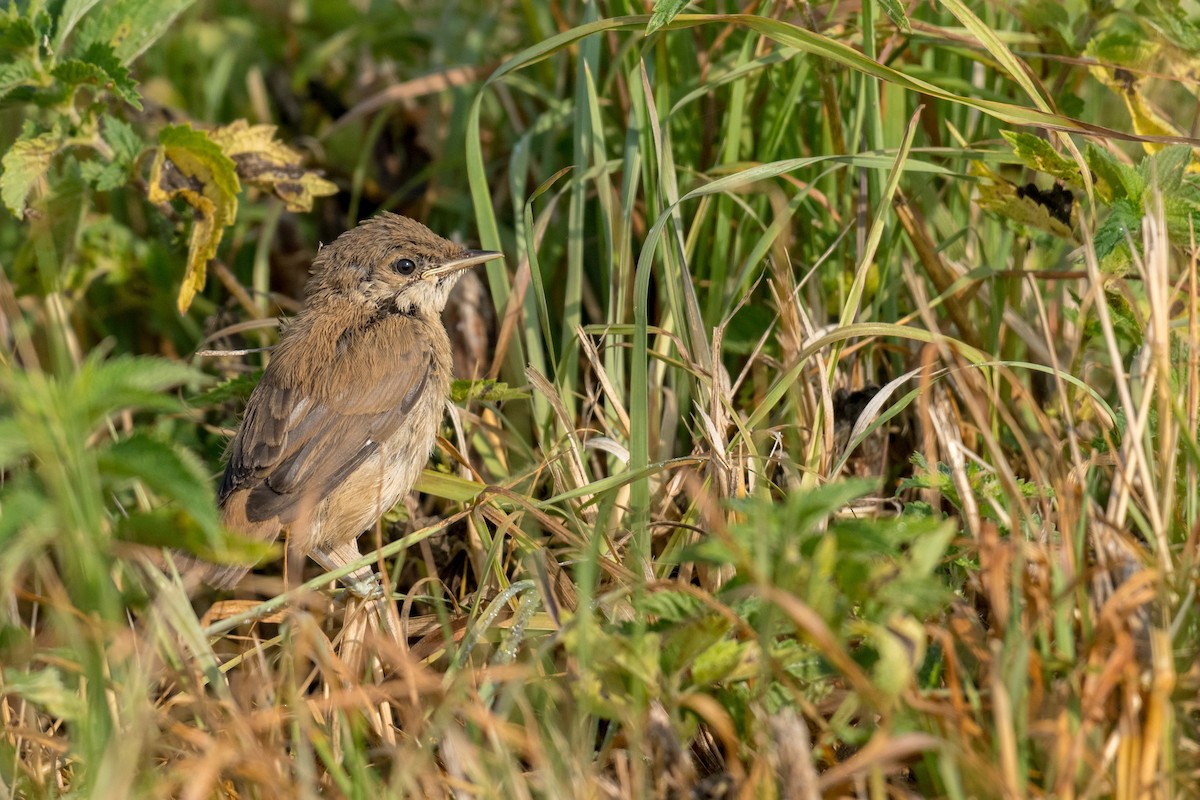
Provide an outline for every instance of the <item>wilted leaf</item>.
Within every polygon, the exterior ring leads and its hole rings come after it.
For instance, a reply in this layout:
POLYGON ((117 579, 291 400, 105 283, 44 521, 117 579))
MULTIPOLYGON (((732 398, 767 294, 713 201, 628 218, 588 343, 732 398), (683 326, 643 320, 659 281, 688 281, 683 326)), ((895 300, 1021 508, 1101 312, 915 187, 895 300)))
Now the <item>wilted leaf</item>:
POLYGON ((208 135, 236 165, 239 176, 247 182, 272 193, 284 201, 288 210, 294 212, 306 212, 311 210, 314 197, 331 195, 337 192, 337 185, 302 167, 302 154, 275 139, 276 127, 269 125, 249 125, 242 119, 213 131, 208 135))
MULTIPOLYGON (((979 184, 979 206, 998 215, 1023 225, 1047 232, 1064 239, 1075 240, 1070 226, 1061 220, 1054 209, 1044 202, 1038 202, 1037 195, 1032 194, 1005 181, 983 182, 979 184)), ((1069 221, 1070 208, 1068 205, 1067 212, 1069 221)))
POLYGON ((178 297, 178 307, 181 314, 186 312, 196 293, 204 287, 207 262, 216 255, 225 228, 234 221, 237 211, 237 198, 240 188, 234 163, 205 132, 194 130, 187 124, 165 127, 158 138, 160 143, 150 174, 148 195, 151 202, 160 203, 179 198, 192 206, 196 213, 189 244, 188 266, 178 297))
MULTIPOLYGON (((1158 111, 1144 95, 1139 78, 1132 70, 1145 67, 1155 53, 1155 47, 1144 38, 1127 33, 1105 33, 1089 42, 1084 54, 1102 62, 1088 69, 1094 77, 1122 98, 1129 113, 1134 131, 1139 135, 1154 136, 1182 136, 1184 132, 1158 111)), ((1164 146, 1158 143, 1143 142, 1143 147, 1147 153, 1155 153, 1164 146)))
POLYGON ((1078 165, 1055 150, 1048 141, 1028 133, 1021 132, 1001 131, 1002 135, 1009 143, 1018 159, 1026 166, 1033 170, 1051 175, 1060 180, 1079 185, 1081 181, 1078 165))
POLYGON ((55 131, 34 135, 28 125, 22 134, 0 161, 4 171, 0 178, 0 198, 8 209, 20 219, 24 217, 26 199, 36 183, 43 178, 49 167, 53 157, 63 143, 61 132, 55 131))

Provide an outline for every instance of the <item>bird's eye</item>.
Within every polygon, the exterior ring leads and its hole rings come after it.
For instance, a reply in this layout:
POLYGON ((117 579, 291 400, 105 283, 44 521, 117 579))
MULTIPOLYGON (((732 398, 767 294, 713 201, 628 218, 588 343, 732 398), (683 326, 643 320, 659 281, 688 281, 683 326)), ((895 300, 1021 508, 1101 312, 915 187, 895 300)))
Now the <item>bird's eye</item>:
POLYGON ((406 258, 402 258, 392 263, 392 269, 399 274, 407 276, 412 274, 416 269, 416 265, 413 260, 406 258))

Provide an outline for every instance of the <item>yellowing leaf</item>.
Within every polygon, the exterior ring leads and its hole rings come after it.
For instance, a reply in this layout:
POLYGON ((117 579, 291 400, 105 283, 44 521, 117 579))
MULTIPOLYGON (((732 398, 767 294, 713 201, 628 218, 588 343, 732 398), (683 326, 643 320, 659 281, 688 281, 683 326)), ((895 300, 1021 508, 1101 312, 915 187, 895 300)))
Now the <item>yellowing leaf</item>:
POLYGON ((0 175, 0 199, 18 219, 23 218, 27 198, 34 185, 44 176, 50 165, 52 158, 62 144, 62 136, 57 132, 49 132, 34 136, 27 130, 12 146, 0 162, 4 172, 0 175))
POLYGON ((235 163, 239 176, 247 182, 275 195, 285 202, 287 209, 294 212, 306 212, 311 210, 314 197, 336 194, 337 186, 312 171, 306 170, 301 166, 303 155, 275 139, 276 127, 269 125, 249 125, 242 119, 229 125, 211 132, 210 137, 235 163))
POLYGON ((1018 188, 1004 180, 980 181, 979 188, 979 205, 983 208, 1018 223, 1045 231, 1064 239, 1074 241, 1075 237, 1070 226, 1061 220, 1064 212, 1068 220, 1072 219, 1070 204, 1064 209, 1059 206, 1052 207, 1053 201, 1058 199, 1054 190, 1042 192, 1026 187, 1018 188))
MULTIPOLYGON (((1140 135, 1181 137, 1187 135, 1158 111, 1146 98, 1136 74, 1120 66, 1097 65, 1090 67, 1090 74, 1123 99, 1130 116, 1134 131, 1140 135)), ((1119 48, 1106 44, 1104 45, 1096 47, 1094 42, 1089 44, 1088 54, 1094 56, 1094 52, 1106 52, 1105 45, 1123 60, 1115 62, 1138 67, 1150 58, 1145 46, 1119 48)), ((1161 143, 1143 142, 1144 151, 1151 155, 1164 147, 1161 143)), ((1120 37, 1108 37, 1115 40, 1120 37)))
POLYGON ((205 132, 195 130, 186 124, 164 128, 159 137, 159 145, 151 171, 148 195, 152 202, 161 203, 180 198, 194 209, 196 217, 190 237, 187 269, 177 302, 180 313, 185 313, 198 291, 204 287, 207 262, 215 256, 225 228, 234 221, 237 211, 237 198, 240 188, 234 163, 205 132))

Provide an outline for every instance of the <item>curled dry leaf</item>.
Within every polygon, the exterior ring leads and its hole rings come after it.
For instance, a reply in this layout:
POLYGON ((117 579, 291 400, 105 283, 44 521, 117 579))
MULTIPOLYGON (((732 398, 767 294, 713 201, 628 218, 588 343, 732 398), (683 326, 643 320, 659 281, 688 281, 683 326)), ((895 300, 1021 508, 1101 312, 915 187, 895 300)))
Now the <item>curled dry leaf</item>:
POLYGON ((301 165, 302 155, 274 138, 276 129, 269 125, 250 125, 242 119, 227 126, 208 131, 194 130, 190 125, 168 126, 161 134, 149 181, 149 199, 156 204, 179 198, 194 208, 196 218, 189 242, 188 266, 178 299, 180 313, 186 312, 196 293, 204 287, 207 262, 215 256, 225 228, 235 221, 241 179, 280 198, 291 212, 311 211, 314 198, 336 193, 336 185, 301 165))
POLYGON ((273 194, 284 201, 288 210, 294 212, 307 212, 311 210, 314 198, 335 194, 338 186, 313 171, 304 169, 301 165, 303 158, 301 153, 275 139, 276 127, 271 125, 250 125, 243 119, 211 132, 210 137, 236 165, 238 175, 248 183, 273 194))

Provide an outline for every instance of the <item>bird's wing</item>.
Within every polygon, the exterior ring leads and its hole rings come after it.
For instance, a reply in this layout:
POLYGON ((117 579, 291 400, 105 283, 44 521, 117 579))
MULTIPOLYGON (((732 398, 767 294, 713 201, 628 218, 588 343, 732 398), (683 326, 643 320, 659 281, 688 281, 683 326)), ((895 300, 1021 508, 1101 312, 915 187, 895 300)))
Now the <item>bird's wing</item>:
POLYGON ((293 373, 274 360, 250 399, 240 430, 231 443, 229 459, 218 497, 222 505, 235 490, 249 488, 245 512, 248 521, 257 522, 275 518, 283 525, 291 521, 305 508, 312 508, 387 441, 410 412, 428 384, 433 368, 433 350, 415 336, 393 331, 400 339, 389 338, 393 347, 382 347, 378 336, 356 337, 334 361, 314 366, 322 375, 309 375, 306 384, 326 387, 325 392, 287 383, 284 376, 293 373), (408 347, 395 347, 395 341, 405 341, 408 347))

